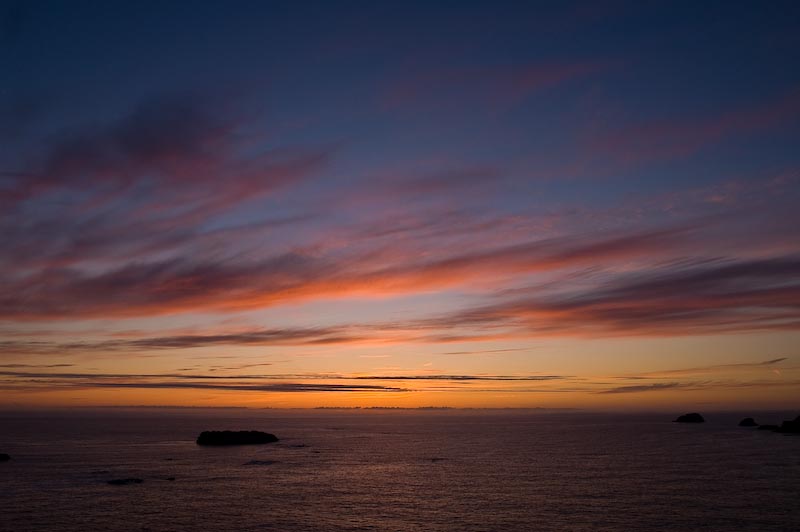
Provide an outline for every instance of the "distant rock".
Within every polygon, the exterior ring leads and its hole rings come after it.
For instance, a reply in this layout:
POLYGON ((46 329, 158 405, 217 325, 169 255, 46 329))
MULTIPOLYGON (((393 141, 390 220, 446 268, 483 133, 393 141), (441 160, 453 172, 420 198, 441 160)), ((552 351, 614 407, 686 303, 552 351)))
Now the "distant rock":
POLYGON ((12 460, 11 459, 10 455, 4 453, 0 453, 0 462, 4 462, 12 460))
POLYGON ((748 417, 743 419, 739 422, 738 426, 743 427, 755 427, 759 425, 757 424, 753 418, 748 417))
POLYGON ((777 432, 785 433, 800 434, 800 415, 795 420, 791 420, 783 421, 777 432))
POLYGON ((690 413, 679 416, 674 422, 683 423, 702 423, 706 420, 698 413, 690 413))
POLYGON ((139 478, 124 478, 120 479, 114 479, 107 481, 108 484, 113 485, 122 485, 139 484, 143 482, 143 480, 139 478))
POLYGON ((200 434, 196 441, 197 445, 210 446, 248 445, 251 444, 261 444, 277 442, 278 438, 273 434, 257 431, 205 431, 200 434))
POLYGON ((779 433, 790 434, 800 434, 800 416, 798 416, 793 420, 789 420, 783 421, 781 425, 761 425, 757 428, 760 430, 770 431, 779 433))

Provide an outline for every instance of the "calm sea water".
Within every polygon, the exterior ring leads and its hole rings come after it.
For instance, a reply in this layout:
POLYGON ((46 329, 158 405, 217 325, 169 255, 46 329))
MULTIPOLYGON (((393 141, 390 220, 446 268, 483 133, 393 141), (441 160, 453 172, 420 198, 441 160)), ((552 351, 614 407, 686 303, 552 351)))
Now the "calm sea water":
MULTIPOLYGON (((736 427, 740 415, 707 415, 706 425, 673 424, 669 415, 605 415, 462 411, 431 412, 355 411, 109 411, 62 414, 0 414, 0 451, 12 454, 13 461, 0 464, 1 531, 92 531, 96 530, 209 531, 590 531, 616 530, 735 531, 800 530, 800 437, 736 427), (200 448, 193 442, 200 431, 210 429, 255 429, 276 433, 282 440, 276 444, 223 448, 200 448), (142 477, 142 484, 112 486, 108 479, 142 477)), ((797 415, 787 413, 762 418, 773 423, 797 415)))

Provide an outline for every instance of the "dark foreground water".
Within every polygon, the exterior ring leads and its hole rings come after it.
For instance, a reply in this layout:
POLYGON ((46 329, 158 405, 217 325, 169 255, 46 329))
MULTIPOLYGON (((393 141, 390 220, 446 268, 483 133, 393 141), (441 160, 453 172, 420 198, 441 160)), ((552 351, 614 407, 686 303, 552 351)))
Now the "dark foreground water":
POLYGON ((99 530, 208 531, 508 531, 697 530, 736 531, 800 530, 800 437, 736 427, 740 415, 707 415, 706 425, 675 425, 663 414, 622 416, 510 412, 274 411, 111 411, 62 414, 0 414, 0 451, 12 455, 13 461, 0 464, 0 531, 92 531, 99 530), (281 443, 229 448, 202 448, 193 443, 198 432, 209 429, 254 429, 277 433, 281 443), (141 477, 142 484, 113 486, 108 479, 141 477))

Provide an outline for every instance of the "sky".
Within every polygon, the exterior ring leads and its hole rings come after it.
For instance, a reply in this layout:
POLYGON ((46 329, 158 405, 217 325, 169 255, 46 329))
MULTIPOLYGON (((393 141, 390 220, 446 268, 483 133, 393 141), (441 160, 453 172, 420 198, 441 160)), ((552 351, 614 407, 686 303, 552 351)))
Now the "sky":
POLYGON ((795 409, 800 401, 800 8, 797 2, 234 1, 230 2, 2 1, 0 12, 0 408, 136 405, 279 407, 353 406, 632 409, 795 409))

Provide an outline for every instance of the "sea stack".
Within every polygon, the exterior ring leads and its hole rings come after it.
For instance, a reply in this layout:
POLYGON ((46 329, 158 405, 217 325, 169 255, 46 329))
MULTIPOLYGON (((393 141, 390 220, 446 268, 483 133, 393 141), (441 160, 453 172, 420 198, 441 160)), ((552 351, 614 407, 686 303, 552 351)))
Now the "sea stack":
POLYGON ((762 430, 775 432, 789 434, 800 434, 800 416, 798 416, 793 420, 789 420, 783 421, 781 425, 760 425, 758 430, 762 430))
POLYGON ((706 420, 698 413, 688 413, 678 417, 674 422, 681 423, 702 423, 706 420))
POLYGON ((750 417, 742 419, 739 423, 738 426, 743 427, 754 427, 758 426, 758 423, 752 418, 750 417))
POLYGON ((277 442, 278 438, 273 434, 257 431, 205 431, 200 434, 196 441, 197 445, 208 446, 221 446, 238 445, 261 444, 277 442))
POLYGON ((800 416, 798 416, 793 420, 783 421, 781 425, 778 430, 778 432, 785 433, 791 433, 796 434, 800 433, 800 416))

